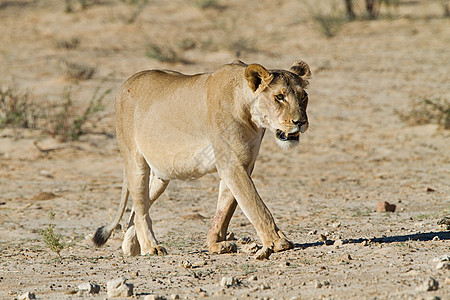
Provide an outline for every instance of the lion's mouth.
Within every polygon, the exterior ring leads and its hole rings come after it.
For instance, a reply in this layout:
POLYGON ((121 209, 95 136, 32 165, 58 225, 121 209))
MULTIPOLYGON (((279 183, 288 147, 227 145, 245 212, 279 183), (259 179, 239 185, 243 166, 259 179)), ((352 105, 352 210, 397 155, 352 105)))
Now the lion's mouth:
POLYGON ((296 133, 291 133, 287 134, 283 131, 279 129, 277 129, 276 132, 276 136, 279 140, 284 141, 299 141, 299 139, 300 131, 294 132, 296 133))

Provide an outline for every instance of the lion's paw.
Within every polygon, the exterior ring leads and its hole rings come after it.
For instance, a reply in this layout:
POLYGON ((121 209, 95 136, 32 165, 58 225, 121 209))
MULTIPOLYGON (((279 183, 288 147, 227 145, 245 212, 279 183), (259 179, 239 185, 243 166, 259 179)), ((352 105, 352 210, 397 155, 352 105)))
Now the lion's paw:
POLYGON ((164 247, 157 245, 159 246, 153 247, 151 247, 147 253, 149 254, 156 255, 167 255, 167 251, 164 247))
POLYGON ((288 240, 284 238, 282 238, 275 240, 273 243, 273 250, 274 252, 278 252, 291 249, 294 248, 294 244, 288 240))
POLYGON ((255 259, 259 260, 268 259, 269 257, 273 252, 273 250, 271 248, 264 246, 259 250, 257 251, 254 257, 255 259))
POLYGON ((220 242, 216 242, 209 246, 209 251, 212 253, 222 254, 225 253, 233 253, 237 252, 237 247, 235 243, 228 241, 224 241, 220 242))

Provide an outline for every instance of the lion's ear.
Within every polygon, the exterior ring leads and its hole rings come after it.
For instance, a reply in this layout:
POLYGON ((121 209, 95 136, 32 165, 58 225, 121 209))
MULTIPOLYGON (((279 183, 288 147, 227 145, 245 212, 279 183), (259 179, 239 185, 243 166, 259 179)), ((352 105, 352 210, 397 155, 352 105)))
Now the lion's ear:
POLYGON ((310 78, 311 76, 311 71, 309 65, 305 62, 301 60, 299 60, 294 63, 290 70, 304 80, 306 80, 310 78))
POLYGON ((245 76, 252 91, 255 92, 263 82, 266 87, 272 80, 274 76, 268 72, 264 67, 258 64, 251 64, 246 68, 245 72, 245 76))

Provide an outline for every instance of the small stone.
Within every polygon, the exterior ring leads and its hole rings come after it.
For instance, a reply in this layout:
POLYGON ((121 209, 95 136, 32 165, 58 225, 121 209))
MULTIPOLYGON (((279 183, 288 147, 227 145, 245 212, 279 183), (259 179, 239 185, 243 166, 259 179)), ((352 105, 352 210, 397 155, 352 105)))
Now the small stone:
POLYGON ((193 268, 193 267, 192 263, 187 260, 185 261, 181 261, 180 265, 181 263, 181 267, 182 266, 187 269, 189 269, 193 268))
POLYGON ((383 201, 379 201, 376 208, 376 212, 395 212, 396 208, 396 205, 392 204, 387 203, 389 202, 383 201))
POLYGON ((327 239, 327 237, 325 235, 321 234, 319 234, 319 239, 320 241, 324 241, 324 243, 327 239))
POLYGON ((252 242, 247 244, 242 245, 241 250, 243 252, 247 254, 255 254, 259 249, 259 248, 256 242, 252 242))
POLYGON ((449 270, 450 268, 450 262, 446 261, 441 261, 437 263, 436 268, 438 270, 442 269, 445 270, 449 270))
POLYGON ((317 234, 317 230, 311 230, 313 231, 309 231, 308 234, 309 235, 313 235, 317 234))
POLYGON ((336 239, 338 240, 335 240, 334 245, 336 246, 340 246, 344 244, 344 240, 340 239, 336 239))
POLYGON ((430 193, 435 192, 435 189, 428 187, 426 189, 427 194, 428 193, 430 193))
POLYGON ((450 225, 450 216, 447 216, 437 222, 438 225, 450 225))
POLYGON ((323 282, 323 286, 330 286, 330 282, 326 280, 323 282))
POLYGON ((439 241, 440 240, 439 236, 434 236, 432 240, 433 241, 439 241))
POLYGON ((272 288, 268 285, 266 284, 265 284, 261 285, 260 288, 262 290, 267 290, 272 288))
POLYGON ((84 283, 78 286, 78 290, 80 294, 86 293, 87 294, 98 294, 100 290, 100 286, 96 284, 88 282, 86 283, 84 283))
POLYGON ((220 285, 221 286, 226 288, 237 285, 238 282, 236 278, 229 276, 222 277, 220 285))
POLYGON ((153 294, 149 295, 146 295, 144 298, 144 300, 164 300, 165 298, 161 296, 153 294))
POLYGON ((322 283, 317 281, 315 285, 316 288, 322 288, 322 283))
POLYGON ((431 277, 426 280, 420 285, 415 289, 420 292, 433 291, 438 289, 439 285, 438 281, 437 281, 433 278, 431 277))
POLYGON ((338 228, 342 225, 341 224, 340 222, 336 222, 331 225, 333 228, 338 228))
POLYGON ((127 297, 132 296, 134 287, 133 284, 130 284, 126 283, 126 279, 124 278, 117 278, 119 279, 112 280, 107 282, 107 293, 109 298, 118 297, 127 297))
POLYGON ((334 242, 335 241, 331 240, 328 239, 324 241, 324 245, 329 246, 334 244, 334 242))
POLYGON ((278 275, 282 275, 284 273, 280 270, 278 270, 274 272, 276 273, 274 274, 278 275))
POLYGON ((23 294, 18 297, 18 300, 25 300, 36 299, 35 294, 31 292, 27 292, 23 294))
POLYGON ((243 237, 238 239, 238 243, 243 244, 247 244, 251 243, 251 238, 247 237, 243 237))
POLYGON ((360 244, 363 246, 368 246, 369 245, 369 241, 365 240, 360 244))
POLYGON ((258 279, 256 275, 251 275, 248 279, 248 281, 257 281, 258 279))
POLYGON ((179 299, 180 299, 180 296, 177 294, 173 294, 169 297, 174 300, 179 299))

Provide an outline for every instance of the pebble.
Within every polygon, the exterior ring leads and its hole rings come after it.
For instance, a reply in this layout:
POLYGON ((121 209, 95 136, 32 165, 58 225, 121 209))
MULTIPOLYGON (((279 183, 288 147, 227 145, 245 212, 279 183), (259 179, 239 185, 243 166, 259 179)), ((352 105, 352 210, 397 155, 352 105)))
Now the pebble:
POLYGON ((127 297, 132 296, 134 287, 133 284, 126 283, 126 279, 124 278, 117 278, 119 279, 112 280, 107 282, 107 293, 109 298, 118 297, 127 297))
POLYGON ((98 294, 100 290, 100 286, 96 284, 88 282, 86 283, 84 283, 78 286, 78 290, 80 294, 86 293, 87 294, 98 294))
POLYGON ((369 245, 369 241, 365 240, 360 244, 363 246, 368 246, 369 245))
POLYGON ((450 262, 446 261, 442 261, 437 263, 436 268, 438 270, 442 269, 445 270, 450 270, 450 262))
POLYGON ((431 277, 427 279, 415 289, 420 292, 433 291, 438 289, 439 285, 438 281, 437 281, 433 278, 431 277))
POLYGON ((177 294, 173 294, 169 297, 174 300, 179 299, 180 299, 180 296, 177 294))
MULTIPOLYGON (((149 295, 146 295, 144 298, 144 300, 164 300, 165 298, 161 296, 153 294, 149 295)), ((179 299, 178 297, 177 299, 179 299)))
POLYGON ((193 267, 192 263, 187 260, 185 261, 181 261, 180 265, 181 263, 181 267, 182 266, 187 269, 189 269, 193 268, 193 267))
POLYGON ((333 228, 338 228, 342 225, 341 224, 340 222, 336 222, 331 225, 333 228))
POLYGON ((220 286, 227 288, 233 286, 237 285, 238 283, 237 279, 233 277, 229 276, 224 276, 226 277, 222 277, 220 284, 220 286))
POLYGON ((395 212, 396 208, 396 205, 388 203, 389 202, 383 201, 379 201, 376 208, 376 212, 395 212))
POLYGON ((31 292, 27 292, 23 294, 18 297, 18 300, 23 300, 36 299, 35 294, 31 292))
POLYGON ((248 279, 248 281, 257 281, 258 279, 256 275, 251 275, 248 279))
POLYGON ((259 249, 259 248, 256 242, 252 242, 247 244, 242 245, 241 250, 243 252, 247 254, 255 254, 259 249))

